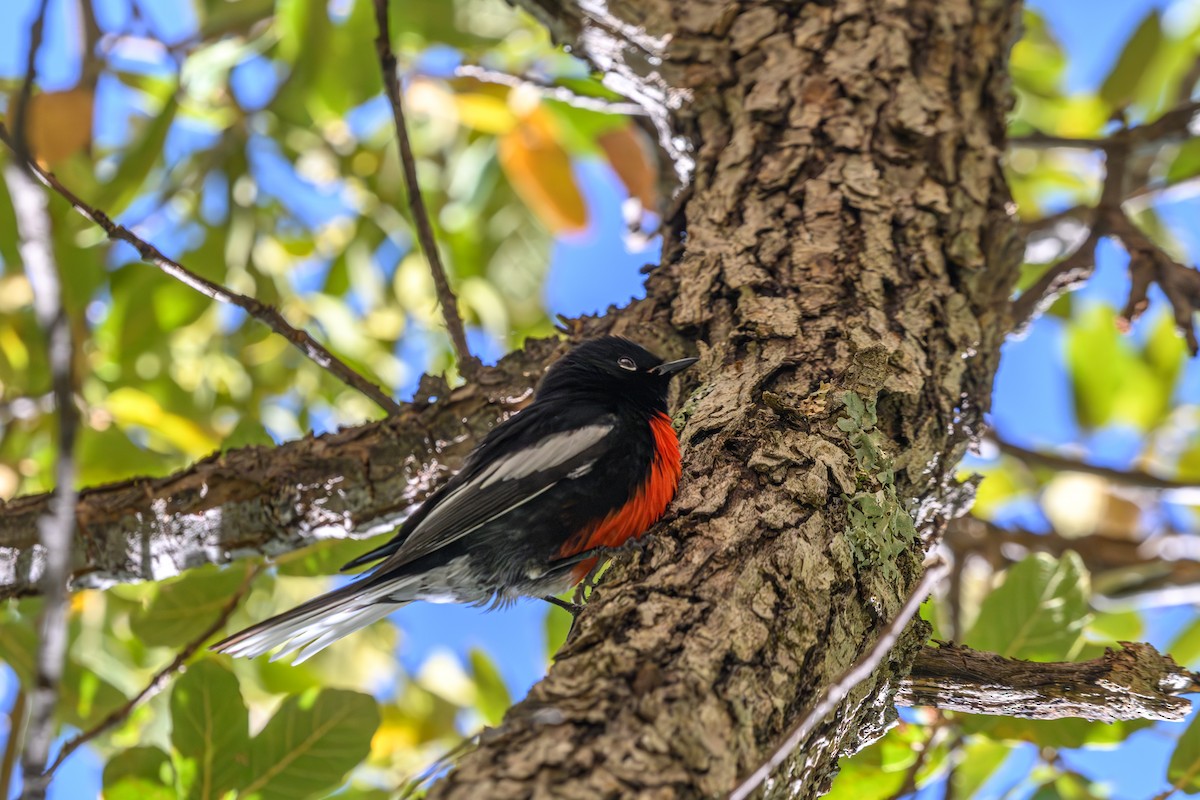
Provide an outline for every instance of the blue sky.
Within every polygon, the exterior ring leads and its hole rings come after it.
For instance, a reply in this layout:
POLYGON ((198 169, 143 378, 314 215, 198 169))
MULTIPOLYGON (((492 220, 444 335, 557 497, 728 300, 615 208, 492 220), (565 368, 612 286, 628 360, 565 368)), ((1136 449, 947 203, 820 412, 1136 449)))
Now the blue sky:
MULTIPOLYGON (((592 229, 555 245, 544 298, 552 314, 589 313, 641 294, 641 266, 657 260, 656 245, 645 252, 626 251, 619 205, 624 193, 609 168, 599 162, 579 162, 575 169, 591 211, 592 229)), ((463 660, 472 648, 481 648, 494 656, 514 698, 521 697, 544 672, 544 605, 539 601, 526 601, 508 610, 486 613, 467 607, 423 604, 410 605, 392 617, 402 632, 398 657, 412 674, 434 653, 448 651, 463 660)), ((1062 321, 1045 317, 1022 339, 1006 343, 993 397, 992 419, 1000 435, 1025 445, 1046 446, 1079 440, 1065 369, 1062 321)), ((1125 38, 1150 7, 1169 8, 1167 0, 1040 0, 1029 4, 1044 14, 1071 56, 1067 79, 1071 89, 1084 90, 1098 85, 1120 51, 1125 38)), ((1163 764, 1170 751, 1162 742, 1183 728, 1158 726, 1136 734, 1117 750, 1068 752, 1067 762, 1087 774, 1109 781, 1116 798, 1134 800, 1150 794, 1144 775, 1165 775, 1163 764)), ((106 29, 123 29, 136 24, 171 42, 188 36, 195 19, 177 10, 188 4, 159 0, 141 0, 142 21, 134 23, 125 0, 98 1, 100 22, 106 29)), ((350 211, 339 206, 336 196, 314 197, 264 139, 254 156, 261 182, 295 198, 294 213, 305 221, 350 211)), ((70 57, 73 28, 66 24, 65 12, 76 0, 52 0, 45 50, 37 65, 46 88, 67 88, 78 78, 78 64, 70 57)), ((1102 249, 1095 278, 1075 297, 1080 301, 1121 305, 1128 283, 1123 251, 1108 245, 1102 249)), ((23 22, 0 26, 0 77, 18 77, 24 66, 27 23, 36 0, 9 0, 6 18, 23 22)), ((86 749, 68 760, 50 794, 56 800, 96 796, 101 762, 86 749)), ((1086 437, 1087 457, 1112 466, 1127 466, 1138 451, 1129 431, 1107 430, 1086 437)), ((272 64, 259 57, 237 69, 238 98, 249 106, 259 102, 276 76, 272 64)), ((1200 213, 1200 200, 1179 201, 1160 210, 1165 221, 1182 234, 1194 263, 1200 255, 1200 243, 1192 232, 1200 213)), ((1035 754, 1026 747, 989 786, 983 797, 996 797, 1028 771, 1035 754)), ((1193 611, 1182 609, 1155 617, 1148 638, 1162 648, 1193 611)), ((1192 403, 1200 399, 1200 365, 1193 359, 1179 392, 1192 403)), ((181 130, 168 144, 176 154, 201 145, 207 132, 181 130)), ((149 235, 169 253, 174 220, 148 221, 149 235)), ((414 362, 412 385, 425 356, 419 336, 407 343, 400 353, 414 362)), ((100 119, 96 136, 105 141, 121 141, 123 126, 100 119)), ((1134 337, 1166 309, 1158 293, 1134 337)), ((495 357, 499 349, 473 332, 473 343, 495 357)), ((6 669, 3 705, 11 705, 13 683, 6 669)), ((111 80, 100 91, 123 92, 119 84, 111 80)), ((378 109, 359 109, 367 121, 378 109)), ((410 385, 397 387, 403 395, 410 385)))

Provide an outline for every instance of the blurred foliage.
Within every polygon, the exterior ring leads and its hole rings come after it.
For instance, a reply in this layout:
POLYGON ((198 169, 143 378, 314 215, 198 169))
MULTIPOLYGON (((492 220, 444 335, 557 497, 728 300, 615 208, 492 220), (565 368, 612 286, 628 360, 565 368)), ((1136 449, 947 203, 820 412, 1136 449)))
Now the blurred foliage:
MULTIPOLYGON (((145 4, 114 0, 87 9, 86 40, 46 43, 81 63, 79 83, 68 88, 35 88, 25 128, 32 150, 71 189, 202 276, 275 306, 354 366, 398 396, 412 391, 421 372, 454 370, 426 262, 413 241, 389 106, 382 94, 371 0, 198 0, 174 11, 186 33, 163 40, 145 4)), ((593 217, 576 182, 575 161, 607 161, 632 196, 653 204, 657 176, 647 137, 628 118, 565 103, 530 82, 512 86, 454 74, 458 63, 559 84, 601 101, 613 98, 579 63, 552 47, 543 28, 498 0, 395 4, 391 36, 401 67, 420 179, 465 320, 482 351, 495 354, 552 329, 542 299, 552 237, 582 232, 593 217)), ((395 628, 383 623, 298 667, 197 654, 170 687, 92 745, 106 762, 102 781, 106 798, 320 797, 340 787, 357 798, 403 781, 480 724, 497 724, 512 698, 490 654, 476 650, 465 665, 441 655, 411 676, 397 666, 395 628)), ((114 245, 56 197, 51 204, 53 235, 77 344, 76 389, 84 420, 78 447, 81 486, 169 472, 217 450, 278 441, 375 417, 381 412, 240 311, 213 302, 114 245)), ((57 716, 65 732, 88 728, 122 705, 221 613, 246 576, 247 565, 198 569, 159 584, 80 592, 72 601, 70 654, 57 716)), ((44 346, 17 248, 12 202, 0 181, 0 500, 51 488, 55 441, 44 346)), ((328 542, 277 558, 225 629, 248 624, 318 592, 362 542, 328 542)), ((0 656, 25 687, 32 679, 37 600, 7 603, 0 614, 0 656)), ((0 81, 9 126, 20 79, 0 81)), ((551 617, 547 659, 567 633, 557 616, 551 617)))
MULTIPOLYGON (((111 0, 102 14, 86 3, 82 39, 65 45, 81 65, 77 85, 36 91, 29 110, 27 134, 37 154, 68 186, 203 276, 276 306, 357 368, 398 395, 412 390, 421 371, 454 371, 426 265, 413 241, 391 124, 372 43, 375 33, 370 0, 192 0, 179 34, 163 39, 139 2, 111 0)), ((468 326, 495 353, 551 329, 541 297, 553 238, 574 235, 594 220, 573 169, 580 159, 603 159, 644 209, 656 206, 657 168, 645 133, 629 119, 551 98, 535 82, 565 86, 588 98, 615 99, 576 60, 552 47, 543 28, 498 0, 394 3, 392 41, 401 62, 420 179, 468 326), (489 72, 534 78, 516 85, 480 79, 489 72), (458 64, 481 67, 475 77, 455 76, 458 64)), ((464 663, 440 654, 409 675, 396 663, 397 630, 382 622, 297 666, 196 654, 171 686, 91 745, 104 761, 104 795, 111 799, 224 796, 381 798, 483 724, 496 724, 513 698, 492 655, 475 649, 464 663)), ((276 441, 371 418, 380 412, 244 314, 211 302, 115 246, 56 198, 51 205, 54 240, 77 342, 76 390, 84 421, 79 447, 81 485, 166 473, 219 449, 276 441)), ((958 797, 1093 797, 1103 792, 1097 781, 1064 766, 1060 750, 1117 746, 1147 725, 975 718, 923 711, 910 714, 879 742, 844 763, 832 796, 868 800, 943 783, 958 797)), ((1066 296, 1043 322, 1059 330, 1064 383, 1082 453, 1096 437, 1132 430, 1142 448, 1131 463, 1180 480, 1200 480, 1200 413, 1182 394, 1187 354, 1161 306, 1125 335, 1111 305, 1066 296)), ((1148 636, 1150 613, 1103 594, 1106 587, 1137 585, 1142 573, 1090 574, 1084 557, 1008 551, 962 559, 962 594, 926 606, 940 636, 1034 660, 1092 658, 1113 641, 1148 636)), ((241 566, 199 569, 163 583, 79 592, 72 600, 70 650, 57 720, 66 732, 88 728, 132 697, 221 611, 247 575, 241 566)), ((1089 138, 1153 119, 1195 94, 1200 26, 1152 10, 1131 30, 1105 78, 1089 89, 1067 89, 1070 61, 1047 20, 1028 10, 1011 61, 1017 100, 1009 131, 1089 138)), ((965 468, 984 475, 973 514, 988 521, 1073 538, 1084 553, 1091 537, 1134 539, 1195 530, 1197 502, 1159 492, 1133 492, 1113 481, 992 453, 965 468)), ((0 499, 50 489, 55 446, 43 344, 17 249, 12 202, 0 182, 0 499)), ((1018 214, 1024 222, 1099 199, 1104 160, 1093 151, 1017 146, 1007 154, 1008 174, 1018 214)), ((363 543, 327 542, 274 560, 224 627, 234 630, 314 595, 363 543)), ((1156 212, 1154 194, 1200 177, 1200 139, 1141 151, 1147 185, 1131 188, 1130 214, 1169 251, 1180 247, 1156 212)), ((0 657, 26 688, 32 679, 37 599, 0 608, 0 657)), ((1200 726, 1168 730, 1169 768, 1147 785, 1200 791, 1200 726)), ((1079 240, 1081 226, 1062 223, 1032 237, 1022 287, 1079 240)), ((1181 662, 1200 668, 1200 622, 1172 631, 1170 649, 1181 662)), ((566 636, 570 618, 553 608, 544 622, 547 661, 566 636)), ((7 79, 0 93, 14 97, 20 80, 7 79)))

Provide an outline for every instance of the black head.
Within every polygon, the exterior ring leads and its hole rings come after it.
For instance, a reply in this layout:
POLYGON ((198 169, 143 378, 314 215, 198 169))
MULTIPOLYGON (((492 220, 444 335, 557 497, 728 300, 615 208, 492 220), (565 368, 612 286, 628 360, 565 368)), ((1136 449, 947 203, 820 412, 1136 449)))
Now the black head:
POLYGON ((618 404, 629 404, 665 412, 668 388, 671 376, 695 363, 696 357, 667 362, 633 342, 617 336, 606 336, 583 342, 549 368, 538 389, 538 399, 567 396, 589 400, 600 399, 618 404))

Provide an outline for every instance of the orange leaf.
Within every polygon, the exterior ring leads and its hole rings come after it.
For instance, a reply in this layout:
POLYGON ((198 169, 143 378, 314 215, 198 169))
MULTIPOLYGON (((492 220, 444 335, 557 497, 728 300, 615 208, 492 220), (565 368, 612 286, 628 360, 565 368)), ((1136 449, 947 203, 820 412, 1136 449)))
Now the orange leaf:
POLYGON ((629 196, 637 198, 645 209, 657 210, 657 198, 656 185, 658 177, 656 168, 649 157, 644 134, 632 124, 626 127, 602 133, 596 141, 604 151, 610 163, 627 190, 629 196))
MULTIPOLYGON (((77 87, 63 92, 38 93, 30 98, 25 125, 26 141, 30 150, 39 162, 51 167, 83 150, 90 144, 93 122, 94 94, 90 88, 77 87)), ((15 102, 9 106, 9 124, 13 125, 15 102)))
POLYGON ((531 113, 521 119, 516 127, 498 139, 498 160, 515 191, 545 226, 554 234, 578 232, 587 227, 587 212, 584 200, 574 180, 569 156, 558 142, 552 119, 543 109, 535 108, 531 113))

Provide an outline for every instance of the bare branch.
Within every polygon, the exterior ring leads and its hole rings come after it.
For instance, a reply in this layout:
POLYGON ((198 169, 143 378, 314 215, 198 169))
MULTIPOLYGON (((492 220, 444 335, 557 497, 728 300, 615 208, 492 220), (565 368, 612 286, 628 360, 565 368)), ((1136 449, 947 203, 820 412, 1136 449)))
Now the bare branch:
POLYGON ((1191 703, 1179 695, 1200 691, 1200 675, 1182 668, 1147 644, 1121 642, 1121 650, 1107 650, 1103 657, 1079 663, 1041 663, 1009 659, 956 644, 941 643, 936 647, 926 647, 918 654, 909 677, 902 682, 895 702, 905 706, 932 706, 944 710, 1035 719, 1079 718, 1107 722, 1144 719, 1182 721, 1191 710, 1191 703))
POLYGON ((64 744, 54 761, 46 771, 45 780, 50 781, 61 764, 80 747, 124 721, 138 707, 159 694, 170 683, 174 676, 185 668, 185 664, 203 645, 223 628, 249 591, 260 569, 258 565, 250 565, 242 582, 230 597, 211 624, 183 647, 169 663, 156 673, 142 690, 91 728, 80 732, 64 744))
POLYGON ((828 686, 817 701, 765 762, 741 783, 729 796, 729 800, 745 800, 805 741, 819 723, 843 701, 856 686, 871 675, 895 645, 899 637, 926 598, 945 574, 947 566, 946 561, 936 558, 930 563, 897 615, 891 620, 870 649, 841 676, 828 686))
POLYGON ((48 0, 41 0, 30 28, 29 47, 23 80, 15 102, 12 118, 15 130, 14 151, 19 161, 30 161, 27 137, 27 116, 36 77, 36 57, 41 45, 44 33, 45 19, 48 7, 48 0))
POLYGON ((1192 315, 1200 309, 1200 272, 1176 261, 1142 231, 1122 210, 1113 215, 1111 226, 1114 234, 1120 237, 1130 256, 1131 290, 1121 316, 1129 323, 1133 323, 1149 304, 1147 295, 1150 284, 1157 282, 1172 306, 1177 329, 1185 338, 1192 357, 1200 353, 1200 341, 1197 337, 1192 315))
POLYGON ((1198 483, 1163 478, 1140 470, 1119 470, 1095 465, 1073 458, 1045 451, 1028 449, 994 436, 987 436, 986 441, 991 442, 1002 452, 1028 464, 1040 465, 1054 470, 1078 472, 1095 475, 1123 485, 1159 490, 1187 490, 1200 488, 1198 483))
POLYGON ((34 311, 47 340, 49 368, 57 413, 58 437, 54 497, 38 520, 39 540, 46 563, 40 582, 45 601, 41 613, 35 671, 22 763, 23 781, 22 797, 43 798, 48 781, 41 778, 55 734, 53 715, 67 647, 67 582, 72 534, 75 528, 76 474, 74 455, 78 418, 72 382, 73 346, 70 321, 63 303, 61 279, 54 257, 46 195, 23 166, 12 162, 3 169, 16 216, 22 264, 34 291, 34 311))
POLYGON ((378 31, 376 46, 385 88, 392 110, 399 146, 400 159, 403 167, 409 204, 417 236, 429 264, 446 325, 458 359, 460 373, 472 380, 479 369, 479 362, 471 355, 454 293, 450 287, 427 210, 421 195, 414 157, 408 135, 404 116, 402 92, 397 75, 397 62, 391 47, 388 0, 374 0, 378 31))
POLYGON ((21 743, 24 737, 24 726, 27 709, 27 696, 24 687, 18 686, 11 710, 9 714, 9 722, 6 741, 2 758, 0 762, 0 790, 6 798, 11 796, 12 781, 15 774, 15 769, 21 743))
MULTIPOLYGON (((90 205, 61 183, 53 174, 32 161, 26 160, 27 165, 41 182, 65 199, 83 216, 103 229, 110 240, 124 242, 132 246, 143 260, 211 299, 237 306, 285 338, 313 362, 371 399, 391 415, 401 411, 400 405, 378 386, 366 379, 305 332, 290 325, 276 309, 253 298, 232 291, 200 276, 165 255, 153 245, 113 221, 105 212, 90 205)), ((0 123, 0 139, 16 154, 16 142, 4 126, 0 123)))
POLYGON ((1107 137, 1097 138, 1064 137, 1037 132, 1009 138, 1009 145, 1017 147, 1053 148, 1058 147, 1109 151, 1118 147, 1141 146, 1158 146, 1188 138, 1193 135, 1190 127, 1194 118, 1200 113, 1200 102, 1189 101, 1165 113, 1153 122, 1119 130, 1107 137))

